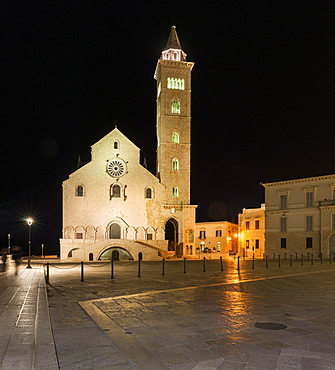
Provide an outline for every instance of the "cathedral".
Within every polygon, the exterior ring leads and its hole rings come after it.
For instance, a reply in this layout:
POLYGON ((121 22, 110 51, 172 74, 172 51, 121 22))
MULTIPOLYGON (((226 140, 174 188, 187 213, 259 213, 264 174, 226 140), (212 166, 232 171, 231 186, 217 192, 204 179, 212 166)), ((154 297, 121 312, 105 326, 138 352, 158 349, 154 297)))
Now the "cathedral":
POLYGON ((166 47, 158 60, 154 76, 157 82, 157 159, 155 176, 140 164, 140 149, 116 128, 91 146, 91 160, 71 174, 63 183, 63 235, 60 241, 61 249, 61 260, 73 260, 90 261, 115 259, 128 260, 148 259, 152 260, 166 258, 170 255, 181 256, 195 256, 195 213, 197 205, 190 205, 191 109, 191 73, 194 63, 186 61, 186 55, 181 46, 175 26, 172 26, 166 47))

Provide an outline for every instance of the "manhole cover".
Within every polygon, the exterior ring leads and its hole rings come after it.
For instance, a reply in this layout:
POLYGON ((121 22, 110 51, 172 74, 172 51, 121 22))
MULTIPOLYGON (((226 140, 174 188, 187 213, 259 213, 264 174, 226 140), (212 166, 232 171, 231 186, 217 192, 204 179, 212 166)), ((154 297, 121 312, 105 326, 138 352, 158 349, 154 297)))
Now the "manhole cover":
POLYGON ((268 330, 282 330, 287 328, 287 326, 282 324, 276 323, 267 323, 263 322, 265 323, 256 323, 253 325, 257 328, 268 330))

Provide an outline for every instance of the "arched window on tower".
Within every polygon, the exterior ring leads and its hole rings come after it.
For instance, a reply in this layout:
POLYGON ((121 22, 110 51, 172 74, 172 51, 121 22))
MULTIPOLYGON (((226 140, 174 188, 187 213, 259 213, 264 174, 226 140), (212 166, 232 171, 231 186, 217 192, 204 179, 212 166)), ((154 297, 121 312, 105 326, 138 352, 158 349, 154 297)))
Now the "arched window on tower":
POLYGON ((178 187, 173 187, 172 190, 172 197, 178 197, 178 187))
POLYGON ((150 188, 146 188, 145 196, 147 199, 151 199, 152 197, 152 189, 150 188))
POLYGON ((174 113, 180 114, 180 102, 178 101, 172 101, 171 106, 171 112, 174 113))
POLYGON ((178 133, 176 132, 175 131, 172 135, 172 143, 179 143, 179 137, 180 137, 178 133))
POLYGON ((119 149, 119 143, 120 142, 116 141, 114 143, 114 149, 119 149))
POLYGON ((78 185, 80 186, 77 186, 76 191, 76 196, 84 196, 84 187, 82 185, 78 185))
POLYGON ((121 189, 120 185, 116 184, 115 183, 112 187, 111 197, 116 198, 120 198, 121 196, 121 189))
POLYGON ((179 170, 179 163, 178 159, 174 158, 172 161, 172 170, 179 170))

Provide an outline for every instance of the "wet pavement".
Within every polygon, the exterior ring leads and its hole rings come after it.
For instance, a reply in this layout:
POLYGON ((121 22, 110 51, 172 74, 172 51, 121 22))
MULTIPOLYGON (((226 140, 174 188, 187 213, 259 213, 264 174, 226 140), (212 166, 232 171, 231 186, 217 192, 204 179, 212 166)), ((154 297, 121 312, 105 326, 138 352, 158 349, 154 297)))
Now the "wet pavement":
POLYGON ((83 276, 79 265, 50 265, 50 284, 48 291, 51 320, 60 369, 168 369, 179 370, 198 369, 301 369, 308 370, 335 369, 335 264, 305 261, 303 266, 296 260, 291 267, 289 261, 281 261, 281 268, 276 261, 269 261, 269 268, 265 267, 265 261, 256 261, 254 270, 251 261, 241 261, 241 271, 236 271, 236 260, 224 261, 224 272, 218 260, 208 260, 204 269, 203 261, 188 261, 186 267, 182 261, 166 261, 163 276, 161 262, 142 262, 139 278, 137 263, 119 263, 114 265, 114 278, 111 280, 111 265, 103 263, 97 264, 85 264, 83 276))

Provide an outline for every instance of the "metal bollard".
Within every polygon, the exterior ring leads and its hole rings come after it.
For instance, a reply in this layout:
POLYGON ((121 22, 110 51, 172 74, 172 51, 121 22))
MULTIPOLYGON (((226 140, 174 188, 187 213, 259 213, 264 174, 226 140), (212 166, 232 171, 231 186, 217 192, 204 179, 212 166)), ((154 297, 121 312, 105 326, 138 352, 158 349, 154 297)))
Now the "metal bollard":
POLYGON ((237 259, 237 270, 240 271, 240 256, 238 256, 237 259))
POLYGON ((278 267, 281 267, 281 255, 278 255, 278 267))
POLYGON ((303 266, 304 262, 304 256, 305 255, 301 254, 301 266, 303 266))
POLYGON ((252 269, 256 268, 255 267, 255 263, 254 265, 255 259, 254 260, 254 255, 253 253, 252 260, 252 269))
POLYGON ((268 268, 268 255, 266 255, 265 258, 266 264, 266 268, 268 268))
POLYGON ((81 281, 84 281, 84 263, 85 262, 81 261, 81 281))
POLYGON ((47 262, 46 265, 46 284, 49 284, 49 262, 47 262))
POLYGON ((114 277, 114 261, 112 257, 111 262, 111 279, 115 278, 114 277))
POLYGON ((290 254, 290 266, 294 265, 293 264, 293 256, 294 255, 290 254))
POLYGON ((332 263, 331 252, 329 255, 329 261, 331 265, 332 263))
POLYGON ((162 262, 162 275, 165 275, 165 260, 163 257, 162 262))
POLYGON ((203 272, 206 272, 206 257, 204 257, 203 260, 203 272))
POLYGON ((320 253, 320 263, 323 264, 323 255, 324 254, 320 253))
POLYGON ((141 275, 141 260, 139 257, 138 262, 138 277, 142 276, 141 275))
POLYGON ((184 274, 186 274, 186 263, 187 259, 185 257, 184 259, 184 274))

